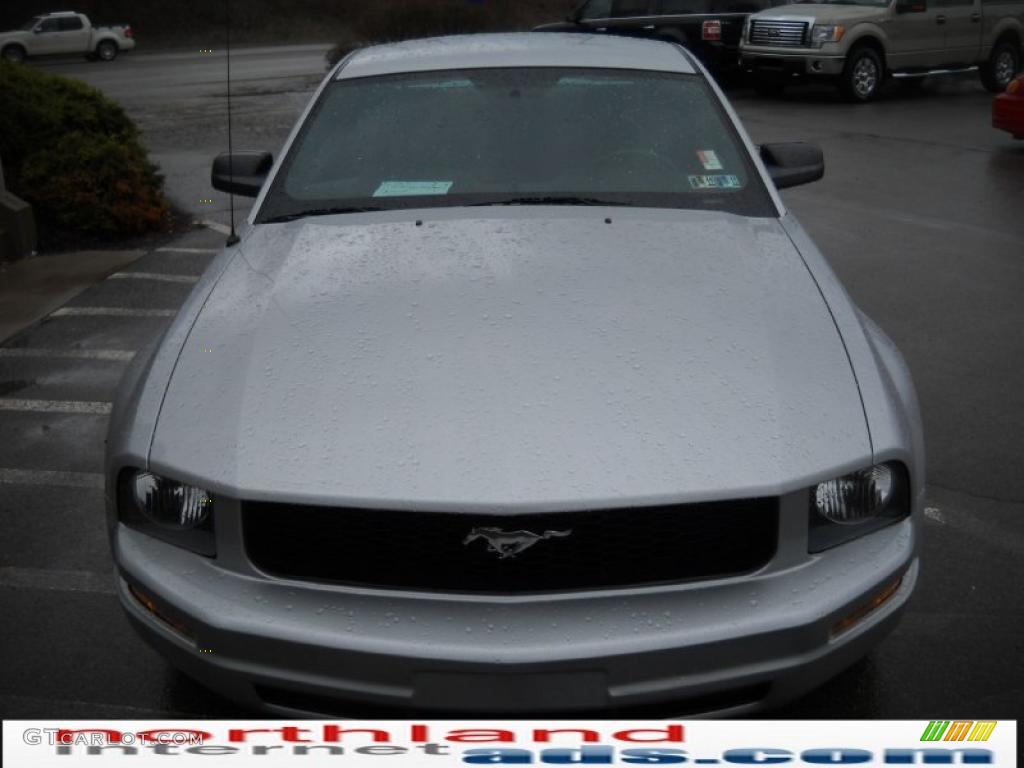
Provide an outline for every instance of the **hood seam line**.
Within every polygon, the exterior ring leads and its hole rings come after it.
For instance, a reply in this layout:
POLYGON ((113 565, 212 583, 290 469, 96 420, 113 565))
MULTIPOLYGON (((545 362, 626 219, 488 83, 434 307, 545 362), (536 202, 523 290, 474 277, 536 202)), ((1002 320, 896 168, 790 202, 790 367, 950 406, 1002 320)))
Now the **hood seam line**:
POLYGON ((800 248, 793 239, 786 225, 785 216, 780 221, 781 227, 800 258, 801 262, 816 288, 828 312, 843 348, 857 391, 867 434, 872 461, 876 458, 871 427, 860 382, 844 336, 831 306, 828 301, 815 274, 808 264, 800 248))

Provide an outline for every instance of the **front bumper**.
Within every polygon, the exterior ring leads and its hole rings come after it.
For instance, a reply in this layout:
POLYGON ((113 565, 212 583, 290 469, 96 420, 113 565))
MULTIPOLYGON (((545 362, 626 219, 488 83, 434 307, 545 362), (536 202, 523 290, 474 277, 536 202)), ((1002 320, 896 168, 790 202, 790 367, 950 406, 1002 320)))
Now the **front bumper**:
POLYGON ((815 687, 861 657, 894 626, 917 580, 914 518, 815 556, 806 555, 806 494, 783 497, 781 547, 772 563, 754 575, 679 585, 528 596, 449 595, 361 589, 273 579, 244 568, 237 546, 219 523, 225 506, 218 507, 218 560, 206 559, 119 525, 113 532, 122 604, 139 632, 181 670, 244 706, 285 715, 367 715, 377 711, 484 715, 543 711, 552 716, 588 713, 736 714, 777 705, 815 687), (899 587, 882 604, 834 638, 830 630, 900 577, 899 587), (152 599, 148 611, 128 587, 152 599))
POLYGON ((828 50, 836 46, 830 44, 820 49, 808 48, 796 48, 782 52, 775 49, 745 45, 740 49, 741 67, 745 70, 749 70, 758 73, 785 76, 835 77, 842 73, 845 62, 844 55, 828 50))
POLYGON ((1024 138, 1024 98, 1007 94, 1001 94, 993 100, 992 123, 994 128, 1009 132, 1016 138, 1020 139, 1024 138))

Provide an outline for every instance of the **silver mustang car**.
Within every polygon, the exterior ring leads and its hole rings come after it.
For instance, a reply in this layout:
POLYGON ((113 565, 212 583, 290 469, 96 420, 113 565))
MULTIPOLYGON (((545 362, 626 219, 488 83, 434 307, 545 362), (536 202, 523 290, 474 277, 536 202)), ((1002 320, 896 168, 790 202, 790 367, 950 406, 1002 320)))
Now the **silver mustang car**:
POLYGON ((340 62, 324 80, 279 156, 247 151, 215 160, 213 186, 258 197, 242 238, 219 254, 154 349, 139 355, 125 376, 111 422, 107 461, 109 525, 121 600, 133 624, 173 665, 240 704, 284 715, 532 715, 741 713, 778 704, 818 685, 859 658, 893 628, 915 584, 924 471, 920 417, 911 378, 894 344, 855 305, 775 190, 822 177, 822 152, 807 143, 752 145, 721 92, 692 55, 672 43, 526 32, 423 40, 363 49, 340 62))

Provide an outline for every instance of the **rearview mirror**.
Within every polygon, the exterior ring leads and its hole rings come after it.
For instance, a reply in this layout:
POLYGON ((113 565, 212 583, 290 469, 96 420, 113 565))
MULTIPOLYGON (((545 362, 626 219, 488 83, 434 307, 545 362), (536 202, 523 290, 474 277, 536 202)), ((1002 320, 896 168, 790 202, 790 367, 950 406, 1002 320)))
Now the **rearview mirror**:
POLYGON ((249 197, 257 197, 273 165, 273 157, 270 152, 254 151, 241 151, 230 154, 224 153, 217 156, 212 164, 211 183, 214 189, 249 197))
POLYGON ((764 144, 760 146, 760 155, 776 187, 782 189, 816 181, 824 177, 824 162, 822 150, 816 144, 801 142, 764 144))
POLYGON ((900 14, 907 13, 916 13, 925 12, 927 9, 927 0, 898 0, 895 7, 896 13, 900 14))

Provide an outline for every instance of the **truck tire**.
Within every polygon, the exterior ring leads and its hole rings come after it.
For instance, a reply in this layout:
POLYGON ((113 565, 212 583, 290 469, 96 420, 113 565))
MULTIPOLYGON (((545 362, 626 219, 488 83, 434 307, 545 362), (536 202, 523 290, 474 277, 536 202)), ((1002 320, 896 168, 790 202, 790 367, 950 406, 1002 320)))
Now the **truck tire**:
POLYGON ((860 45, 851 50, 847 56, 843 71, 840 76, 839 83, 840 91, 846 100, 856 103, 865 103, 874 99, 879 91, 883 81, 885 72, 881 57, 873 47, 866 45, 860 45))
POLYGON ((1021 51, 1019 46, 1013 41, 1009 39, 1001 39, 993 48, 988 60, 981 66, 980 71, 981 81, 987 90, 994 93, 1002 93, 1021 69, 1021 51))
POLYGON ((117 57, 119 50, 117 44, 110 40, 102 40, 96 47, 96 56, 102 61, 112 61, 117 57))
POLYGON ((20 45, 12 44, 4 47, 2 51, 2 57, 6 60, 15 63, 19 63, 25 60, 26 56, 26 50, 20 45))

